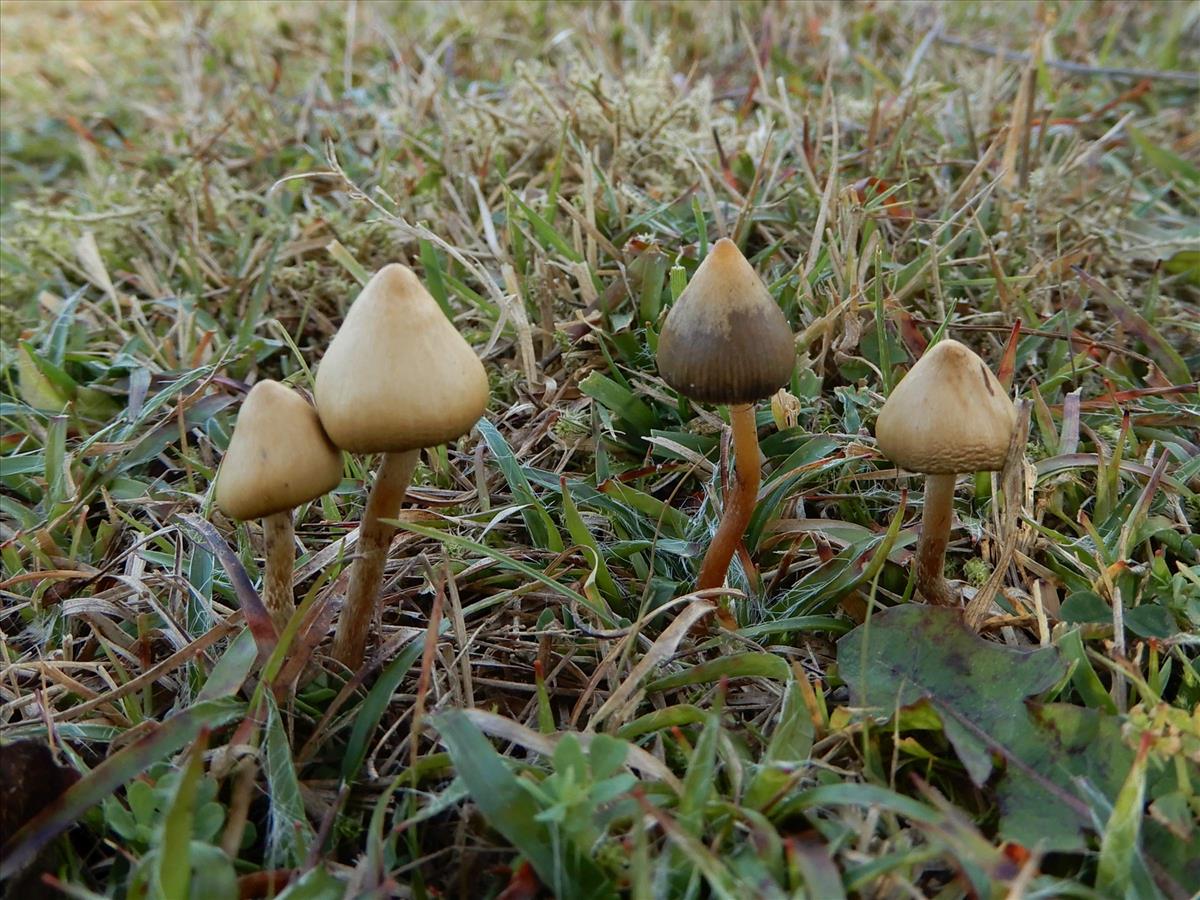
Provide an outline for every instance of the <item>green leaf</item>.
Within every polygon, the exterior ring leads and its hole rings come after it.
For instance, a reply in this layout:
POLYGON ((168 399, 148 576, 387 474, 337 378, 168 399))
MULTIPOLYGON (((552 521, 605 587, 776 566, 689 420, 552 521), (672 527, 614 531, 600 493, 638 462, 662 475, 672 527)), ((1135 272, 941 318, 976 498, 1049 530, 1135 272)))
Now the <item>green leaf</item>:
POLYGON ((346 895, 346 885, 321 866, 307 871, 301 877, 290 883, 286 889, 276 896, 276 900, 340 900, 346 895))
POLYGON ((1125 610, 1124 623, 1128 630, 1139 637, 1164 639, 1172 637, 1180 631, 1170 611, 1164 607, 1150 603, 1125 610))
POLYGON ((368 744, 395 691, 409 670, 422 653, 423 641, 413 639, 383 671, 360 706, 343 758, 342 777, 347 782, 352 781, 360 769, 368 751, 368 744))
POLYGON ((583 258, 559 233, 553 226, 506 187, 505 192, 506 200, 516 206, 533 229, 535 235, 544 248, 553 249, 572 262, 583 262, 583 258))
POLYGON ((1069 595, 1063 602, 1060 614, 1062 621, 1069 623, 1113 623, 1113 614, 1111 608, 1098 594, 1090 591, 1078 591, 1069 595))
POLYGON ((1013 771, 1014 764, 997 786, 996 794, 1002 813, 1000 834, 1030 847, 1040 842, 1047 851, 1081 850, 1085 845, 1079 830, 1104 819, 1104 810, 1095 810, 1083 785, 1111 800, 1116 796, 1132 762, 1133 752, 1122 742, 1119 719, 1100 711, 1066 704, 1050 704, 1034 707, 1029 724, 1014 750, 1020 771, 1013 771))
POLYGON ((587 597, 562 584, 540 571, 507 555, 501 550, 489 547, 461 536, 442 532, 437 529, 399 520, 384 520, 398 527, 464 550, 468 550, 490 559, 502 568, 516 571, 542 583, 561 595, 590 609, 609 627, 615 627, 616 621, 611 610, 597 604, 587 597))
POLYGON ((780 709, 778 721, 746 791, 744 804, 758 811, 773 798, 789 779, 791 768, 809 758, 814 738, 813 720, 804 702, 803 693, 794 678, 788 683, 780 709))
POLYGON ((715 787, 717 746, 721 731, 719 705, 717 709, 707 713, 705 723, 689 760, 680 798, 677 820, 680 826, 698 838, 704 837, 704 812, 715 787))
POLYGON ((874 785, 857 783, 840 783, 821 786, 803 791, 772 810, 771 818, 781 821, 797 812, 825 806, 855 806, 867 808, 875 807, 895 813, 915 822, 930 824, 941 822, 942 815, 930 806, 886 788, 874 785))
POLYGON ((315 837, 307 818, 293 761, 293 755, 278 709, 270 692, 264 692, 268 715, 265 737, 265 766, 270 798, 270 827, 268 835, 268 858, 274 866, 298 866, 303 862, 315 837))
POLYGON ((649 433, 657 421, 652 409, 629 389, 594 369, 578 383, 579 390, 584 394, 591 397, 613 413, 622 422, 626 424, 634 437, 642 437, 649 433))
POLYGON ((1124 894, 1130 883, 1134 861, 1138 846, 1146 786, 1146 773, 1149 744, 1143 744, 1119 792, 1112 812, 1104 828, 1097 869, 1096 889, 1110 895, 1124 894))
POLYGON ((20 829, 8 842, 0 866, 0 879, 8 878, 30 861, 40 849, 68 828, 76 824, 83 814, 123 785, 131 782, 152 764, 167 757, 193 741, 204 727, 214 728, 242 715, 245 705, 237 700, 225 699, 198 703, 167 720, 145 737, 111 755, 20 829))
POLYGON ((647 692, 661 692, 689 685, 717 682, 723 678, 752 677, 764 677, 786 682, 791 676, 791 671, 787 663, 782 657, 766 652, 745 652, 715 659, 657 679, 646 685, 647 692))
POLYGON ((159 887, 165 900, 188 900, 191 870, 189 853, 193 835, 193 818, 197 785, 203 773, 203 756, 207 744, 206 735, 202 732, 189 755, 187 764, 177 780, 168 811, 164 819, 156 874, 159 887))
POLYGON ((480 419, 477 426, 497 462, 517 502, 523 505, 522 516, 530 535, 538 547, 560 553, 564 547, 563 540, 547 510, 535 494, 519 462, 498 429, 486 419, 480 419))
POLYGON ((1195 184, 1200 183, 1200 169, 1167 148, 1154 143, 1136 127, 1127 124, 1126 128, 1134 143, 1149 163, 1169 177, 1180 177, 1195 184))
POLYGON ((1031 707, 1026 700, 1054 686, 1065 675, 1066 663, 1056 648, 1017 649, 984 640, 963 626, 958 610, 911 605, 889 609, 838 641, 838 671, 851 689, 852 705, 897 711, 925 700, 940 715, 945 733, 974 783, 982 786, 992 774, 995 759, 1006 763, 996 788, 1002 815, 999 833, 1030 847, 1040 844, 1047 850, 1075 850, 1083 848, 1082 829, 1093 827, 1097 817, 1092 792, 1113 799, 1128 769, 1130 752, 1121 741, 1119 721, 1096 710, 1062 704, 1031 707))
POLYGON ((565 478, 560 482, 563 508, 563 517, 572 541, 581 547, 587 547, 594 551, 596 562, 595 572, 596 584, 609 602, 614 602, 620 599, 620 591, 607 566, 602 550, 583 520, 572 497, 565 478))
POLYGON ((1115 715, 1117 711, 1115 703, 1104 687, 1087 656, 1079 629, 1075 628, 1060 636, 1056 643, 1066 659, 1073 664, 1072 675, 1072 682, 1076 689, 1089 707, 1100 709, 1115 715))
POLYGON ((221 657, 213 668, 196 698, 201 701, 214 699, 233 695, 240 689, 256 661, 258 649, 251 630, 247 627, 242 629, 229 644, 221 657))
POLYGON ((1054 647, 1022 652, 980 639, 964 626, 957 610, 909 605, 888 609, 838 641, 838 671, 851 689, 853 705, 897 710, 927 698, 942 717, 946 733, 975 783, 983 784, 992 772, 991 750, 968 726, 975 725, 1000 743, 1008 743, 1028 721, 1021 700, 1050 688, 1065 672, 1065 664, 1054 647))
POLYGON ((549 826, 537 819, 542 810, 532 793, 523 789, 505 761, 494 749, 487 739, 462 711, 453 710, 430 718, 430 722, 439 732, 452 760, 457 775, 467 787, 472 799, 486 820, 530 861, 541 880, 555 896, 564 898, 605 898, 617 896, 612 883, 590 856, 591 848, 580 848, 567 843, 564 847, 561 835, 552 835, 549 826))

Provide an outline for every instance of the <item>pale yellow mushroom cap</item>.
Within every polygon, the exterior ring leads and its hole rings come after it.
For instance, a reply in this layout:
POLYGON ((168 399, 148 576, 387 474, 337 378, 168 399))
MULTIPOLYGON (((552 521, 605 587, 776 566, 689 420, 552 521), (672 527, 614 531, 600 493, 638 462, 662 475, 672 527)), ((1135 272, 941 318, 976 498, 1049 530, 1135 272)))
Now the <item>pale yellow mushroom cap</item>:
POLYGON ((927 474, 951 474, 1002 469, 1016 421, 1016 409, 1000 383, 979 356, 958 341, 945 339, 926 351, 888 397, 875 423, 878 448, 901 468, 927 474))
POLYGON ((342 470, 341 454, 325 434, 315 410, 304 398, 278 381, 265 380, 256 383, 242 403, 233 434, 216 479, 215 499, 219 508, 232 519, 245 520, 263 517, 288 510, 331 491, 340 482, 342 470))
POLYGON ((442 444, 468 432, 486 409, 489 392, 486 374, 481 362, 410 268, 394 263, 378 271, 357 297, 321 362, 316 375, 315 398, 321 421, 336 446, 358 453, 399 452, 442 444))
POLYGON ((693 400, 717 404, 751 403, 769 396, 789 380, 795 361, 794 338, 785 316, 740 250, 730 239, 722 239, 714 245, 670 311, 659 338, 657 361, 660 374, 672 387, 693 400))

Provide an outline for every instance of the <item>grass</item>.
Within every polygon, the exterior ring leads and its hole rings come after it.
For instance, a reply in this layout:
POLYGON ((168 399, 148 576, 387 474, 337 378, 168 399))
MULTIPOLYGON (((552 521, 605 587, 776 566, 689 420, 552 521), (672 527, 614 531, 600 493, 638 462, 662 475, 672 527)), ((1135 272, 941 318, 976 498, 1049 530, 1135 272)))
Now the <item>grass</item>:
POLYGON ((10 897, 55 887, 71 896, 730 896, 1186 896, 1200 888, 1200 498, 1200 145, 1195 134, 1200 8, 1187 3, 921 4, 202 4, 4 2, 2 14, 0 200, 3 354, 0 406, 0 732, 4 761, 5 838, 36 815, 5 851, 10 897), (365 276, 392 260, 412 265, 484 360, 494 389, 487 417, 469 437, 424 455, 393 551, 368 668, 348 673, 325 654, 371 461, 348 457, 341 487, 298 511, 297 619, 279 636, 258 617, 259 527, 226 521, 211 504, 211 482, 248 383, 270 376, 310 390, 315 366, 365 276), (712 241, 737 238, 797 331, 797 367, 786 392, 757 407, 766 469, 757 509, 729 580, 740 632, 707 638, 693 629, 714 603, 688 591, 722 502, 724 411, 689 404, 657 377, 653 350, 663 317, 712 241), (913 616, 908 571, 921 497, 875 450, 871 429, 882 400, 931 339, 944 333, 970 344, 1014 390, 1029 427, 1023 464, 959 483, 949 574, 970 587, 987 643, 933 614, 913 616), (17 739, 49 745, 53 757, 14 750, 17 739))

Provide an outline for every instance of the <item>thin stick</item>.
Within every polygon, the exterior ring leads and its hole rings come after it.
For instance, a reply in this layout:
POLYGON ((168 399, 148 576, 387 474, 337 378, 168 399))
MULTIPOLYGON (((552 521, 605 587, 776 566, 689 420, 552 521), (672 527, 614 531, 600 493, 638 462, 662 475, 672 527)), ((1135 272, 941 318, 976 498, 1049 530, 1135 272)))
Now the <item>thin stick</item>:
MULTIPOLYGON (((1192 72, 1173 70, 1158 70, 1138 68, 1094 66, 1062 60, 1043 59, 1041 63, 1047 67, 1082 75, 1130 79, 1168 80, 1190 85, 1200 85, 1200 76, 1192 72)), ((996 47, 986 43, 970 41, 950 35, 939 33, 935 39, 940 43, 965 48, 983 54, 999 57, 1012 62, 1028 62, 1031 58, 1031 54, 996 47)))
POLYGON ((281 632, 295 611, 293 583, 295 556, 293 514, 291 509, 262 518, 265 540, 264 603, 277 629, 281 632))
POLYGON ((356 670, 362 663, 367 636, 374 618, 375 607, 389 547, 396 528, 380 520, 395 518, 403 501, 419 456, 419 449, 405 452, 385 454, 368 499, 359 531, 358 556, 352 567, 346 604, 341 612, 335 636, 333 655, 351 670, 356 670))
MULTIPOLYGON (((696 591, 720 587, 724 584, 729 565, 738 543, 742 539, 754 508, 761 479, 761 468, 756 424, 752 404, 730 405, 731 428, 734 442, 736 479, 726 499, 723 517, 704 558, 696 586, 696 591)), ((724 626, 731 629, 736 628, 736 621, 728 609, 720 608, 717 615, 724 626)))
POLYGON ((944 562, 953 513, 953 500, 956 476, 952 474, 929 474, 926 479, 922 528, 917 551, 917 589, 931 604, 954 606, 959 604, 959 599, 944 578, 944 562))

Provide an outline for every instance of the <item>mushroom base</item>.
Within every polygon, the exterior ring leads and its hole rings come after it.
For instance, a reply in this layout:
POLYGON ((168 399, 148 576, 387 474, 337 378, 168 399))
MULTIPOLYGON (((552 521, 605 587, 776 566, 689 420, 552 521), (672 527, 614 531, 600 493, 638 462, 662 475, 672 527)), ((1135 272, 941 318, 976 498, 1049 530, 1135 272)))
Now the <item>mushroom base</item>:
POLYGON ((373 622, 377 598, 390 545, 396 527, 381 520, 395 518, 403 501, 419 456, 419 450, 385 454, 369 496, 360 527, 357 548, 358 554, 352 568, 346 603, 340 614, 335 636, 333 652, 334 657, 351 669, 356 669, 362 662, 368 633, 373 622))

